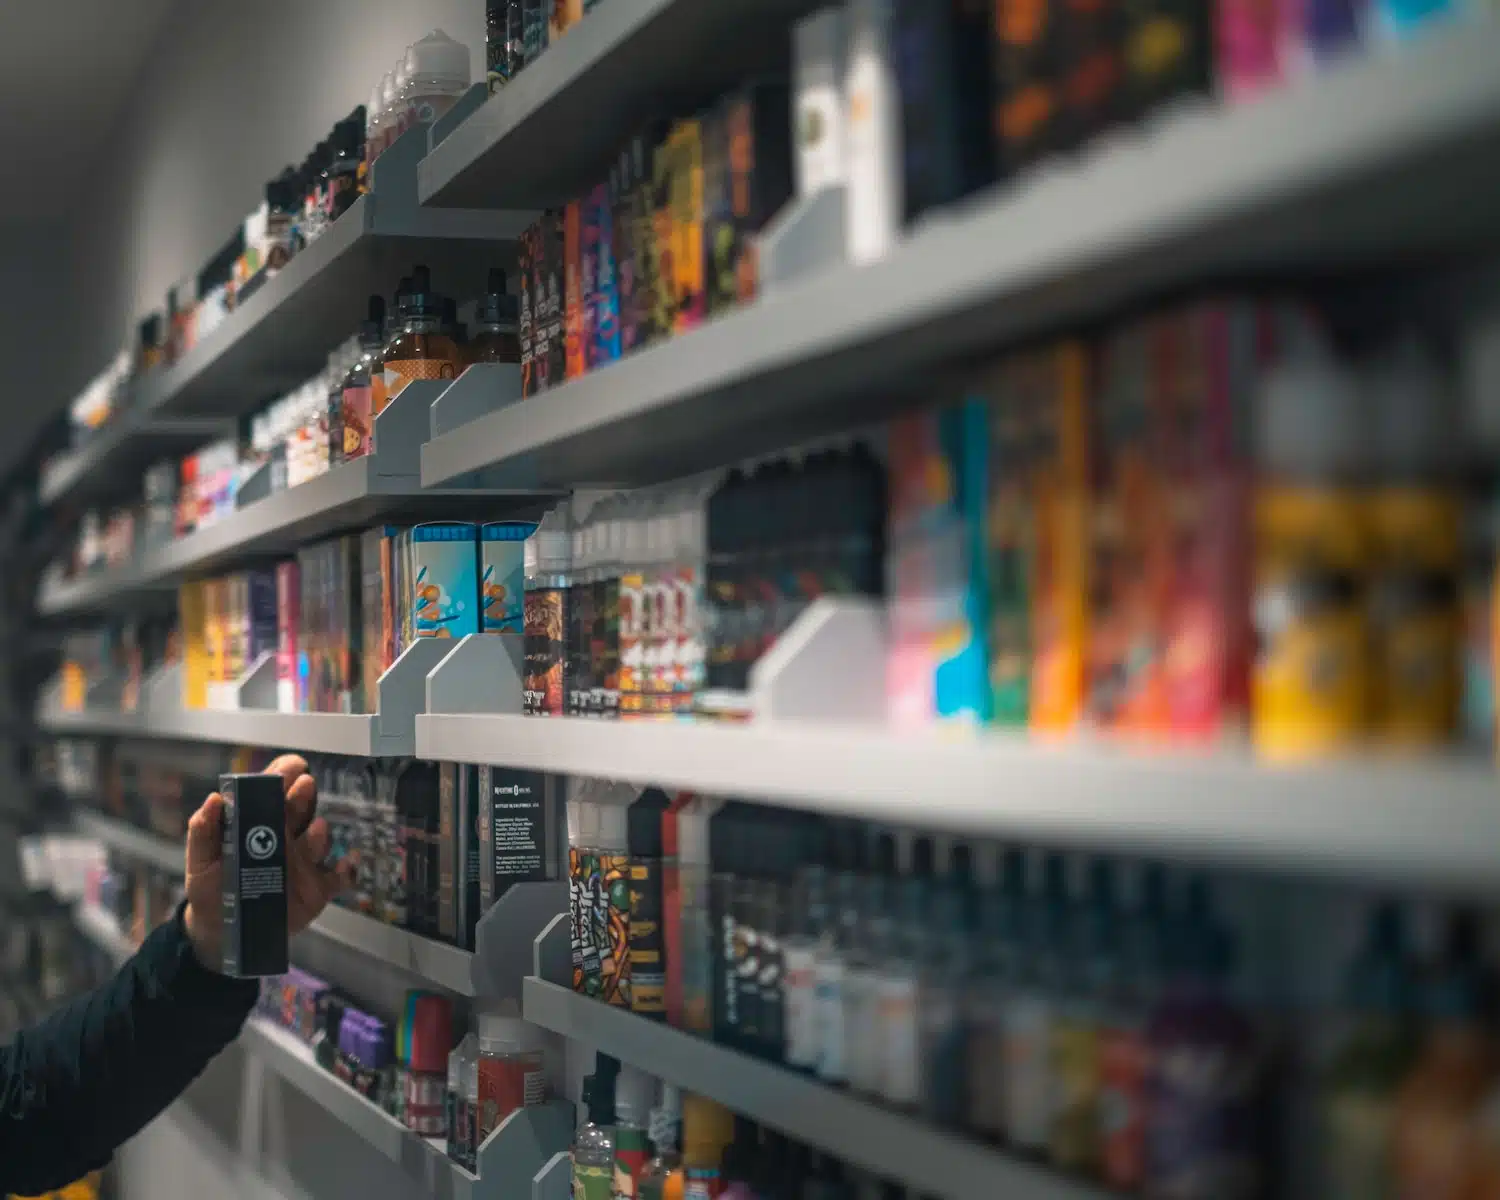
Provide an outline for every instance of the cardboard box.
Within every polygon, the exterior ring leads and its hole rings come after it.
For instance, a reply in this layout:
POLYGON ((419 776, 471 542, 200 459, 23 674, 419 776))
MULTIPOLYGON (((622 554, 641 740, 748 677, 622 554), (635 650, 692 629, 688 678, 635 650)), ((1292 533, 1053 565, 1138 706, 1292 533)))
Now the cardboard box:
POLYGON ((288 932, 286 862, 286 813, 284 781, 279 774, 221 775, 218 788, 225 801, 223 828, 223 974, 243 978, 277 975, 288 971, 288 932))

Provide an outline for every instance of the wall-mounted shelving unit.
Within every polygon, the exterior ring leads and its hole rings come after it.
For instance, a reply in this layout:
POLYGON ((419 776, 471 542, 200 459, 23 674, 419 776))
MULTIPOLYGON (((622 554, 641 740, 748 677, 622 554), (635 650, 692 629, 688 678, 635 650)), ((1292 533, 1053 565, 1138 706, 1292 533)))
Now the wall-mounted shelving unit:
POLYGON ((1018 1200, 1104 1200, 1110 1193, 1072 1181, 985 1146, 936 1130, 914 1117, 897 1113, 795 1072, 757 1059, 537 978, 527 978, 524 987, 524 1015, 530 1022, 639 1067, 684 1089, 710 1097, 733 1110, 884 1178, 900 1181, 920 1195, 951 1197, 1014 1197, 1018 1200))
POLYGON ((1268 766, 1243 754, 1139 749, 1088 743, 1038 743, 1020 735, 991 734, 966 739, 900 735, 880 726, 767 722, 741 726, 706 726, 472 715, 418 716, 417 751, 421 757, 564 773, 579 772, 713 794, 741 795, 835 814, 1041 843, 1117 850, 1413 884, 1428 883, 1490 895, 1500 888, 1500 785, 1489 763, 1461 761, 1353 762, 1289 767, 1268 766))
POLYGON ((178 876, 182 875, 185 869, 185 842, 180 839, 169 839, 138 827, 125 820, 79 808, 74 811, 74 824, 78 832, 94 838, 113 850, 178 876))
POLYGON ((121 412, 77 448, 58 456, 43 470, 39 483, 39 499, 48 506, 66 497, 82 501, 136 479, 152 463, 173 454, 187 451, 230 430, 226 423, 217 419, 152 417, 132 406, 121 412))
POLYGON ((662 110, 665 91, 679 97, 689 107, 734 85, 757 68, 784 65, 788 59, 787 21, 819 7, 814 0, 614 0, 602 5, 475 112, 454 127, 420 164, 417 185, 423 204, 541 208, 604 178, 622 144, 662 110))
POLYGON ((523 487, 657 481, 773 449, 813 435, 878 419, 906 395, 933 396, 932 367, 1108 313, 1133 298, 1205 278, 1352 263, 1363 254, 1408 257, 1494 238, 1495 214, 1473 198, 1500 188, 1500 29, 1492 25, 1438 31, 1394 56, 1370 55, 1236 107, 1187 108, 930 219, 884 260, 866 267, 838 267, 775 289, 741 311, 431 441, 422 451, 422 479, 430 487, 484 467, 502 484, 523 487))

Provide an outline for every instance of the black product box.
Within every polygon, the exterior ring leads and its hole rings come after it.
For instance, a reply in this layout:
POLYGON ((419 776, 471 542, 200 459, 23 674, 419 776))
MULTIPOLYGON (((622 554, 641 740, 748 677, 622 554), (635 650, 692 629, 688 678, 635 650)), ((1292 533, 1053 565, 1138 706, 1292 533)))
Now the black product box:
POLYGON ((478 767, 446 763, 441 765, 439 787, 439 900, 437 935, 463 949, 473 949, 473 932, 478 916, 479 859, 478 840, 478 767))
POLYGON ((400 860, 404 866, 405 928, 425 936, 437 936, 440 904, 440 774, 436 764, 404 760, 399 769, 394 784, 396 816, 400 827, 400 860))
POLYGON ((534 299, 533 368, 536 378, 536 392, 562 385, 566 372, 566 351, 564 299, 564 246, 563 213, 559 210, 546 210, 539 221, 537 253, 538 275, 534 299))
POLYGON ((930 208, 951 203, 993 182, 997 169, 997 152, 992 128, 993 74, 991 31, 994 23, 992 0, 895 0, 893 7, 893 41, 901 107, 905 222, 910 223, 930 208))
POLYGON ((736 303, 745 304, 755 300, 759 290, 759 270, 755 238, 791 199, 794 189, 792 118, 790 88, 784 79, 765 79, 748 83, 728 95, 723 103, 728 173, 728 190, 732 213, 730 265, 734 278, 736 303))
POLYGON ((280 774, 227 774, 220 777, 219 790, 225 801, 223 843, 223 973, 243 978, 278 975, 288 971, 288 945, 285 830, 286 818, 284 783, 280 774))
POLYGON ((492 766, 478 768, 479 813, 479 847, 478 910, 482 914, 502 897, 513 883, 551 879, 552 846, 548 828, 546 798, 546 777, 543 773, 492 766))

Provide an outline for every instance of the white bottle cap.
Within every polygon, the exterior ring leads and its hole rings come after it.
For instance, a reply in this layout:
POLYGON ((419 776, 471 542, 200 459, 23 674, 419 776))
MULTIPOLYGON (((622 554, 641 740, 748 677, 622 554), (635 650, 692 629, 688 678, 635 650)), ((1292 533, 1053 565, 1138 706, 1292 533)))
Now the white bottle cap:
POLYGON ((1358 476, 1366 463, 1362 392, 1354 375, 1335 359, 1327 348, 1312 342, 1294 348, 1261 381, 1257 446, 1261 466, 1269 475, 1324 481, 1358 476))
POLYGON ((1456 456, 1456 424, 1453 394, 1428 347, 1410 333, 1372 362, 1366 374, 1369 406, 1368 425, 1371 432, 1373 468, 1383 480, 1430 480, 1444 476, 1456 456))
POLYGON ((410 48, 407 59, 409 78, 467 88, 470 81, 470 55, 468 46, 451 38, 441 30, 433 30, 410 48))
POLYGON ((527 1053, 540 1046, 540 1038, 535 1026, 521 1018, 497 1013, 485 1012, 478 1015, 478 1045, 480 1054, 489 1055, 527 1053))

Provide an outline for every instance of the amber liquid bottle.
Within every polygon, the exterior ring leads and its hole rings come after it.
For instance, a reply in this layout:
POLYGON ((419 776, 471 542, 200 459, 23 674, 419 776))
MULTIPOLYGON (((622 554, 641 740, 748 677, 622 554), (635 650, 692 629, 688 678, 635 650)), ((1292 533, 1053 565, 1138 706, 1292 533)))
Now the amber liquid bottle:
POLYGON ((396 328, 382 355, 383 395, 376 397, 381 406, 375 415, 396 398, 407 385, 416 380, 451 380, 460 373, 464 365, 462 351, 453 337, 444 327, 444 298, 432 292, 428 270, 424 265, 413 268, 410 291, 398 301, 396 328))
POLYGON ((505 272, 493 267, 489 272, 486 292, 479 305, 476 318, 476 334, 467 347, 470 364, 487 363, 518 364, 522 361, 519 333, 519 298, 507 293, 505 272))

